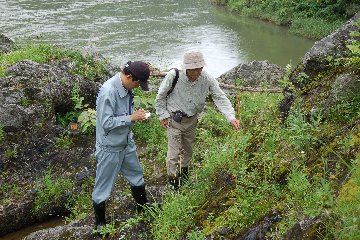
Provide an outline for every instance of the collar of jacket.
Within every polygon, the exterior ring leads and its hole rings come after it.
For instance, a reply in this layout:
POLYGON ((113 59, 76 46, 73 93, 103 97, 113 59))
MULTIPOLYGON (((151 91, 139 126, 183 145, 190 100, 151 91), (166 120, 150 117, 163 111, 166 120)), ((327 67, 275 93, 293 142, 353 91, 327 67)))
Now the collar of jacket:
POLYGON ((128 94, 128 90, 124 87, 120 78, 120 73, 114 76, 112 80, 112 84, 117 91, 119 95, 122 99, 124 97, 128 94))

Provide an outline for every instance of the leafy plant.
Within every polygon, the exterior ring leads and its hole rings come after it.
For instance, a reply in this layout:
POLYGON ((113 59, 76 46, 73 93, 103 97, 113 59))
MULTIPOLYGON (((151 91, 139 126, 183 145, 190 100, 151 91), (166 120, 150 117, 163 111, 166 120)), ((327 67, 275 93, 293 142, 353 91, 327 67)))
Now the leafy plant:
POLYGON ((83 111, 82 111, 78 117, 77 121, 80 125, 80 129, 82 133, 89 133, 93 132, 96 126, 96 110, 89 108, 83 111))
POLYGON ((92 202, 91 195, 83 191, 79 193, 70 197, 70 198, 66 204, 66 208, 70 211, 70 215, 65 217, 65 222, 69 223, 75 220, 79 220, 84 219, 89 215, 88 210, 93 208, 92 207, 92 202))
POLYGON ((16 158, 18 153, 16 147, 12 148, 9 148, 5 150, 5 156, 8 158, 16 158))
POLYGON ((79 111, 87 107, 89 105, 83 103, 84 99, 84 97, 80 96, 80 88, 79 84, 75 84, 72 89, 71 94, 71 100, 73 101, 74 105, 73 109, 75 110, 73 111, 79 111))
POLYGON ((30 100, 26 97, 24 97, 20 99, 20 105, 24 107, 26 107, 30 106, 30 100))
POLYGON ((55 138, 55 146, 60 149, 69 149, 70 147, 73 143, 72 139, 69 137, 68 133, 64 133, 64 134, 59 137, 60 138, 55 138))
POLYGON ((91 132, 93 129, 90 128, 95 125, 94 120, 94 116, 96 122, 95 111, 91 109, 88 109, 84 111, 83 111, 87 106, 88 108, 88 104, 84 104, 84 97, 80 96, 80 89, 79 84, 75 84, 72 89, 71 92, 71 99, 73 103, 73 110, 72 110, 64 115, 57 115, 57 122, 65 128, 67 128, 70 123, 73 122, 79 122, 79 116, 80 118, 81 127, 81 131, 85 133, 91 132), (81 113, 83 115, 80 117, 81 113))
POLYGON ((295 106, 291 111, 291 112, 287 119, 287 123, 288 127, 286 129, 284 136, 289 139, 291 144, 300 152, 306 149, 311 149, 313 145, 317 142, 318 139, 315 134, 321 130, 318 128, 321 118, 322 117, 313 118, 313 122, 308 122, 305 118, 304 114, 295 106))
POLYGON ((38 213, 42 209, 46 207, 48 207, 52 204, 56 203, 63 197, 68 195, 68 191, 70 191, 74 186, 74 182, 69 179, 53 179, 51 170, 47 170, 49 171, 44 172, 41 183, 38 187, 39 189, 36 195, 34 203, 34 207, 33 209, 34 213, 38 213))
MULTIPOLYGON (((107 234, 108 235, 110 236, 115 234, 118 230, 118 228, 116 228, 113 221, 111 222, 113 223, 109 223, 104 226, 101 226, 100 228, 100 232, 99 232, 103 237, 104 235, 103 240, 107 234)), ((97 233, 96 229, 94 229, 93 232, 94 234, 97 233)))

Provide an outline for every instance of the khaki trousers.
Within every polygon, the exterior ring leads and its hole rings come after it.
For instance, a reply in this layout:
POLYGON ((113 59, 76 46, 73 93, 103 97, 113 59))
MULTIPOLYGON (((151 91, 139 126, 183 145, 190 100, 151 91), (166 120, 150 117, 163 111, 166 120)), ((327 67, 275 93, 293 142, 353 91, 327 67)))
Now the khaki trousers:
POLYGON ((168 140, 167 165, 167 175, 174 178, 179 177, 180 169, 184 167, 189 167, 192 156, 192 152, 195 141, 195 137, 198 118, 197 114, 191 117, 183 117, 180 123, 176 122, 171 118, 169 126, 167 131, 168 135, 168 140))

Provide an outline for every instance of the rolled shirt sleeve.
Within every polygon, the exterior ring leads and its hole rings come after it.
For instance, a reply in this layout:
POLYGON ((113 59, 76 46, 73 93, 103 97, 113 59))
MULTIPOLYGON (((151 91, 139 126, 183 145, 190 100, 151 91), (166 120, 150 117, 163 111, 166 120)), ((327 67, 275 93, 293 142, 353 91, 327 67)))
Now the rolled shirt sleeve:
POLYGON ((235 112, 233 107, 232 106, 230 101, 226 95, 222 90, 219 85, 218 81, 214 79, 213 84, 211 84, 210 88, 210 92, 213 98, 213 100, 216 106, 219 110, 225 117, 228 122, 231 122, 234 118, 235 120, 235 112))

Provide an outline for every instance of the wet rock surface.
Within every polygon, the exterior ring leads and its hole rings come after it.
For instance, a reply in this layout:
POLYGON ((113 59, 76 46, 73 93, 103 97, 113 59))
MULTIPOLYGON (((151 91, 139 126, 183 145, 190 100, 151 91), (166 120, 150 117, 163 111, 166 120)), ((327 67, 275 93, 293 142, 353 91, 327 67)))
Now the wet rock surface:
POLYGON ((271 64, 269 61, 265 60, 263 61, 254 61, 247 63, 240 64, 227 72, 219 76, 218 81, 222 83, 233 85, 240 85, 246 87, 257 87, 261 86, 268 87, 274 87, 278 86, 278 81, 282 79, 285 74, 285 70, 275 64, 271 64))

